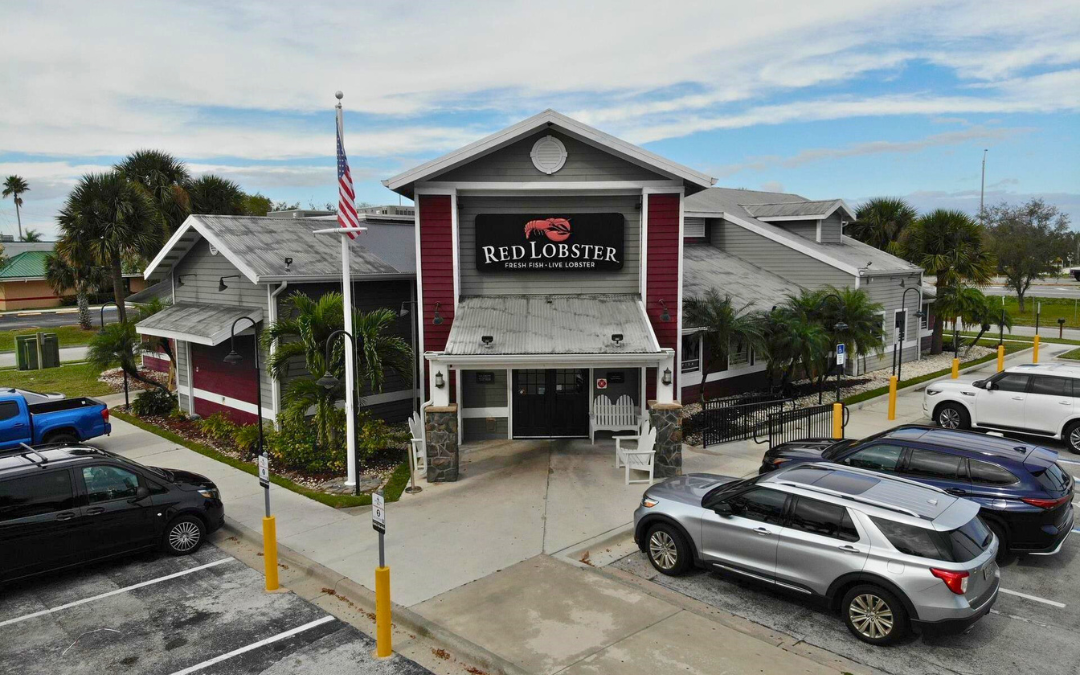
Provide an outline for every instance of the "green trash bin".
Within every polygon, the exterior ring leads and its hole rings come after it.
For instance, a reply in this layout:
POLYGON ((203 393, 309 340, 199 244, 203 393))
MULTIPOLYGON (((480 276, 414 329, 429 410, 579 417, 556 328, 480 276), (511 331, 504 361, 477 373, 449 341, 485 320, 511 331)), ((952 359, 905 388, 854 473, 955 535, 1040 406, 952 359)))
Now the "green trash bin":
POLYGON ((18 370, 35 370, 39 368, 37 343, 37 335, 21 335, 16 337, 16 357, 18 370))
POLYGON ((55 368, 60 366, 59 345, 57 334, 51 333, 44 333, 42 336, 42 368, 55 368))

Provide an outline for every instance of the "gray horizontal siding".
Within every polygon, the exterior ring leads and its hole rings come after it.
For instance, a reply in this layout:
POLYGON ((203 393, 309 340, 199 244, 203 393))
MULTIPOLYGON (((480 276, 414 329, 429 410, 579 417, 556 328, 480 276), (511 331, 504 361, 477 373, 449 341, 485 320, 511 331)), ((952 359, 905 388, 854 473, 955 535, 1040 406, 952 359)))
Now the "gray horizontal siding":
POLYGON ((493 371, 461 371, 459 376, 462 380, 462 408, 503 407, 508 406, 507 395, 507 374, 505 370, 495 370, 493 371), (494 381, 490 383, 477 383, 476 372, 494 372, 494 381))
POLYGON ((805 238, 816 242, 817 232, 817 221, 789 221, 785 222, 775 223, 776 225, 805 238))
POLYGON ((459 236, 460 292, 462 296, 514 294, 589 293, 638 293, 641 238, 639 198, 632 196, 605 196, 601 197, 551 197, 505 198, 460 197, 458 201, 459 215, 459 236), (537 214, 603 213, 618 212, 624 215, 624 265, 620 271, 525 271, 519 270, 481 273, 476 270, 475 245, 475 219, 478 214, 537 214))
POLYGON ((605 181, 646 181, 667 180, 665 177, 599 149, 558 132, 545 130, 434 178, 435 181, 526 182, 605 181), (550 175, 540 171, 533 165, 530 153, 536 140, 548 135, 556 136, 567 149, 567 159, 560 170, 550 175))
POLYGON ((827 218, 821 221, 821 243, 830 244, 842 244, 842 223, 843 217, 839 209, 827 218))
POLYGON ((722 220, 713 220, 711 231, 711 243, 719 248, 802 286, 813 289, 828 285, 843 287, 854 286, 855 277, 828 264, 742 227, 722 220))
MULTIPOLYGON (((861 372, 867 372, 884 369, 891 368, 893 363, 893 352, 891 343, 886 350, 879 356, 875 354, 868 355, 865 360, 865 370, 863 359, 859 359, 859 367, 861 372)), ((903 363, 909 363, 917 360, 919 355, 918 349, 914 346, 903 349, 903 363)))
POLYGON ((623 395, 629 395, 636 405, 640 405, 640 369, 629 368, 625 369, 603 368, 595 368, 592 372, 594 384, 596 379, 602 378, 609 379, 608 389, 595 391, 595 395, 605 395, 613 402, 623 395), (611 383, 609 373, 623 373, 624 383, 611 383))
POLYGON ((509 419, 504 417, 463 419, 463 432, 465 441, 492 440, 509 438, 509 419))
POLYGON ((872 301, 881 304, 886 314, 885 321, 885 341, 890 348, 896 337, 894 313, 901 308, 904 293, 907 288, 915 288, 907 293, 906 308, 908 310, 905 342, 916 339, 916 332, 919 327, 919 321, 915 314, 920 310, 919 275, 904 276, 869 276, 863 278, 860 288, 865 291, 872 301), (903 278, 905 286, 901 288, 900 283, 903 278))

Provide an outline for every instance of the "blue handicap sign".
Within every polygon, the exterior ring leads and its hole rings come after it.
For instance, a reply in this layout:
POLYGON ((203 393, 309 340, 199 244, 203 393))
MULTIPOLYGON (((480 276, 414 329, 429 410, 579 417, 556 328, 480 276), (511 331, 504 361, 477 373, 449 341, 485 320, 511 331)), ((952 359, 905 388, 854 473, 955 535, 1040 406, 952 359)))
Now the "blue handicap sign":
POLYGON ((846 350, 845 349, 845 345, 841 343, 842 344, 837 344, 836 349, 836 351, 837 355, 841 355, 845 354, 846 350))

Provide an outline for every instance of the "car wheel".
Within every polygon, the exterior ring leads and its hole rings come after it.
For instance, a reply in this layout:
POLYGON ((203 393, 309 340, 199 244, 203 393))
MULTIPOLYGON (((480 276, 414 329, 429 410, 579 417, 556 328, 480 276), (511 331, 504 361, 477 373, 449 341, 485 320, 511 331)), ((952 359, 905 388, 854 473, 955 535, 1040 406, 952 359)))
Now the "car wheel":
POLYGON ((998 551, 996 556, 996 560, 999 564, 1007 562, 1011 559, 1008 543, 1008 539, 1006 536, 1004 527, 998 523, 992 520, 984 518, 983 521, 998 539, 999 545, 998 551))
POLYGON ((870 644, 879 645, 891 644, 900 638, 908 631, 908 621, 905 609, 896 596, 882 588, 872 585, 858 585, 849 590, 844 596, 841 606, 845 622, 851 632, 859 639, 870 644))
POLYGON ((935 422, 941 427, 947 429, 968 429, 970 426, 970 417, 965 409, 958 404, 950 403, 945 403, 938 408, 935 414, 935 422))
POLYGON ((78 439, 75 435, 68 433, 60 433, 48 437, 44 442, 51 444, 62 444, 69 445, 78 443, 78 439))
POLYGON ((1080 421, 1069 423, 1065 429, 1063 436, 1063 440, 1071 453, 1080 454, 1080 421))
POLYGON ((664 523, 659 523, 651 527, 647 533, 645 552, 650 562, 656 570, 666 575, 675 576, 682 574, 689 569, 692 563, 692 553, 689 545, 680 531, 674 526, 664 523))
POLYGON ((171 522, 166 529, 164 536, 163 545, 166 551, 175 556, 191 554, 200 548, 205 538, 206 529, 202 521, 197 517, 188 515, 179 517, 171 522))

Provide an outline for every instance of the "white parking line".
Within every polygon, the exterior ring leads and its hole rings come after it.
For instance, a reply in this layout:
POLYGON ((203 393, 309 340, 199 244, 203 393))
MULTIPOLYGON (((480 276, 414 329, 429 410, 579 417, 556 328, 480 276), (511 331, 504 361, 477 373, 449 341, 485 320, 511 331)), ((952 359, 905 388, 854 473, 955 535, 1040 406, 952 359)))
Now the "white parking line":
POLYGON ((1003 593, 1045 604, 1059 608, 1066 608, 1066 604, 1054 601, 1027 594, 1009 590, 1000 587, 999 591, 1003 593))
POLYGON ((1059 457, 1057 461, 1072 464, 1080 465, 1080 461, 1074 460, 1063 459, 1059 457))
POLYGON ((97 600, 116 595, 186 575, 235 560, 234 558, 229 557, 162 577, 142 582, 129 586, 52 608, 36 612, 0 622, 0 627, 13 624, 34 618, 88 603, 97 600))
POLYGON ((248 645, 174 673, 172 675, 187 675, 234 657, 280 640, 288 638, 310 629, 334 620, 334 616, 329 615, 271 637, 248 645))

